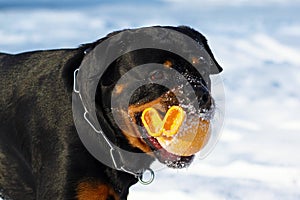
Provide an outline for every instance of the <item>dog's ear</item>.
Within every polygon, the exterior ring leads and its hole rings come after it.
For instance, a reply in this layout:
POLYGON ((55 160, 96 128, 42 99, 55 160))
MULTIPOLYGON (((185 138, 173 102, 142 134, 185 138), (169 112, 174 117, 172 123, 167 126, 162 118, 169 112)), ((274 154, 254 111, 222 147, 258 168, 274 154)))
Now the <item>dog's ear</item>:
POLYGON ((205 41, 203 41, 204 47, 205 49, 208 53, 212 60, 214 64, 214 65, 210 67, 210 74, 217 74, 223 71, 223 69, 218 63, 214 57, 214 56, 209 46, 208 45, 206 38, 205 37, 205 41))
MULTIPOLYGON (((73 87, 73 77, 74 71, 80 67, 81 63, 85 56, 87 54, 91 51, 98 45, 105 40, 125 30, 128 30, 129 29, 124 29, 124 30, 116 31, 110 33, 104 37, 94 42, 85 44, 81 44, 78 49, 77 49, 72 53, 74 54, 72 58, 68 60, 69 61, 65 64, 63 72, 63 77, 65 82, 66 88, 67 86, 68 91, 72 91, 73 87)), ((110 79, 108 82, 107 80, 107 85, 111 84, 112 81, 110 79)))
POLYGON ((183 33, 192 38, 197 42, 200 44, 202 44, 209 55, 214 63, 214 67, 213 65, 210 69, 210 74, 217 74, 223 71, 222 67, 220 66, 214 57, 214 56, 207 42, 207 40, 205 36, 199 32, 187 26, 170 27, 168 26, 165 28, 168 28, 179 31, 179 32, 183 33))
POLYGON ((70 54, 72 54, 70 59, 64 64, 63 74, 62 75, 66 86, 68 91, 72 91, 73 90, 74 74, 75 70, 79 68, 86 54, 87 54, 91 51, 99 44, 103 41, 109 37, 104 37, 94 42, 85 44, 81 44, 77 49, 74 49, 70 51, 67 52, 70 54))
POLYGON ((214 56, 208 44, 206 37, 197 31, 189 27, 184 26, 184 27, 181 28, 189 29, 189 34, 187 34, 198 42, 202 43, 205 49, 211 58, 214 63, 214 65, 210 67, 210 74, 217 74, 223 71, 222 67, 220 66, 214 57, 214 56))
POLYGON ((71 50, 68 52, 66 53, 73 54, 70 59, 68 59, 64 66, 62 74, 63 79, 66 87, 68 91, 72 91, 73 90, 74 74, 75 70, 79 68, 79 66, 80 66, 85 54, 85 51, 83 47, 81 47, 75 50, 71 50))

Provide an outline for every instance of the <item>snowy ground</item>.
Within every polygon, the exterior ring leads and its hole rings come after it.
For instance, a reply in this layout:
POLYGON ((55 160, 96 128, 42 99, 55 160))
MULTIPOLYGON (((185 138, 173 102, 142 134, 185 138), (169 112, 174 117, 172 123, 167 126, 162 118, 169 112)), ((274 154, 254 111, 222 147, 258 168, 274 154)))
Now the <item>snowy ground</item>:
POLYGON ((164 25, 190 25, 205 34, 217 59, 224 69, 223 77, 226 97, 226 116, 222 136, 214 151, 205 160, 197 160, 192 167, 186 170, 162 170, 157 173, 154 183, 148 186, 136 185, 131 189, 129 200, 144 199, 177 199, 190 200, 194 199, 217 200, 259 199, 268 200, 295 200, 300 199, 300 117, 299 113, 300 109, 300 24, 300 1, 269 0, 265 1, 252 0, 250 5, 235 0, 228 4, 223 0, 208 1, 184 0, 168 0, 143 3, 133 0, 126 4, 106 1, 101 4, 88 4, 83 1, 77 0, 76 7, 66 0, 64 6, 34 4, 34 0, 22 1, 23 5, 18 7, 18 1, 14 0, 9 5, 0 0, 0 51, 15 53, 28 50, 70 47, 74 47, 82 43, 93 41, 111 31, 129 27, 136 27, 159 24, 164 25), (31 2, 27 7, 24 2, 31 2))

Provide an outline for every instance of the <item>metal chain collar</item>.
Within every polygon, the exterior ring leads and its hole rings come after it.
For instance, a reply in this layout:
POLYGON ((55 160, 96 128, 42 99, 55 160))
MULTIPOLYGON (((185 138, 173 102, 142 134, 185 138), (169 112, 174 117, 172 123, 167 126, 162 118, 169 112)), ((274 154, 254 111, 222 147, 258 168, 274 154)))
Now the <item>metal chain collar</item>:
POLYGON ((87 109, 82 100, 82 97, 78 88, 77 89, 77 84, 76 80, 77 74, 78 73, 80 69, 79 68, 74 71, 74 78, 73 91, 77 94, 78 94, 84 109, 84 113, 83 116, 85 120, 95 132, 99 134, 109 146, 110 150, 109 150, 112 161, 114 165, 115 169, 134 175, 138 179, 141 184, 146 185, 147 185, 153 182, 155 175, 153 170, 149 168, 144 169, 137 172, 132 171, 134 170, 129 169, 122 163, 118 163, 116 158, 118 157, 121 158, 121 154, 118 150, 114 148, 112 144, 103 132, 103 131, 98 130, 91 122, 88 118, 89 113, 87 109), (143 175, 145 172, 149 172, 150 176, 148 180, 143 180, 143 175))

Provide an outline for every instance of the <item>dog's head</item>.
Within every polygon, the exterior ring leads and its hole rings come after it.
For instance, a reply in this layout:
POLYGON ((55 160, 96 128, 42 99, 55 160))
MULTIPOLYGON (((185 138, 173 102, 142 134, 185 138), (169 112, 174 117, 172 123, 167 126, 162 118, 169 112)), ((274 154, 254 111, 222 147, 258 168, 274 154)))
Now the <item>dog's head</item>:
MULTIPOLYGON (((106 133, 109 139, 121 148, 136 152, 144 152, 156 158, 161 162, 172 168, 180 168, 188 166, 192 161, 195 153, 204 147, 209 137, 209 121, 214 112, 215 107, 213 98, 210 91, 211 87, 210 75, 220 73, 222 69, 217 62, 208 46, 206 39, 202 34, 188 27, 180 26, 182 27, 163 27, 180 33, 192 38, 208 55, 198 55, 188 49, 187 45, 178 46, 178 49, 184 52, 185 56, 184 58, 176 53, 162 49, 145 48, 126 52, 113 61, 108 67, 102 76, 98 84, 96 96, 96 100, 97 116, 101 125, 106 126, 110 133, 106 133), (127 107, 114 107, 112 101, 118 102, 128 100, 127 107), (121 118, 116 119, 113 112, 117 112, 121 118), (143 81, 143 84, 137 86, 137 83, 143 81), (186 91, 190 90, 194 91, 191 93, 186 91), (121 81, 123 77, 127 77, 121 81)), ((185 41, 178 42, 179 38, 159 38, 163 42, 167 42, 176 44, 180 44, 185 41)), ((121 32, 116 32, 107 36, 107 38, 112 37, 121 32)), ((114 42, 123 42, 118 40, 114 42)))

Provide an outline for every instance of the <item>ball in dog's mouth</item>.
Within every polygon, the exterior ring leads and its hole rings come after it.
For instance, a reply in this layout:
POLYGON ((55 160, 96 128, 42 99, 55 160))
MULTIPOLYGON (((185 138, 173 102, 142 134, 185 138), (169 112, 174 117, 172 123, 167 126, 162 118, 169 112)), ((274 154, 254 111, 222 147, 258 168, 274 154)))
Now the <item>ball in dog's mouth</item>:
POLYGON ((195 154, 201 150, 205 146, 209 139, 210 135, 210 119, 212 118, 214 106, 210 106, 210 108, 196 110, 189 108, 193 106, 180 104, 177 100, 165 101, 173 98, 170 93, 166 93, 157 100, 142 107, 139 113, 135 115, 136 122, 141 126, 142 138, 151 148, 158 160, 163 163, 172 168, 181 168, 188 167, 193 160, 195 154))
POLYGON ((177 168, 181 168, 186 167, 190 164, 193 159, 194 155, 202 149, 208 141, 210 133, 209 131, 210 123, 207 119, 198 118, 187 119, 185 111, 181 107, 177 106, 172 106, 168 111, 163 120, 156 116, 154 116, 158 114, 156 112, 152 113, 147 108, 143 113, 141 119, 145 128, 144 128, 143 132, 146 136, 145 139, 150 145, 154 151, 156 155, 160 161, 165 163, 170 167, 177 168), (176 116, 172 116, 169 113, 175 112, 176 109, 181 110, 178 114, 173 114, 176 116), (157 133, 151 132, 151 128, 157 131, 157 133))
POLYGON ((198 116, 194 116, 190 119, 187 118, 187 115, 183 108, 179 106, 171 106, 162 120, 159 115, 155 108, 150 107, 143 111, 141 119, 144 126, 147 132, 148 136, 154 137, 157 141, 164 149, 173 154, 181 156, 189 156, 193 155, 202 149, 208 138, 210 125, 209 121, 201 118, 197 120, 198 116))

